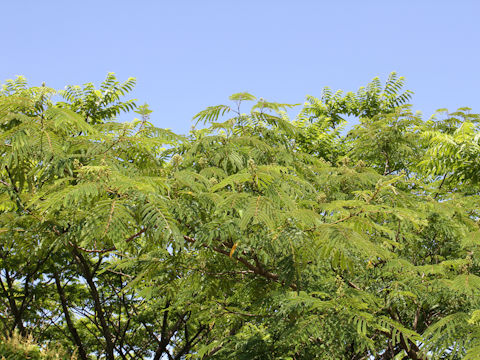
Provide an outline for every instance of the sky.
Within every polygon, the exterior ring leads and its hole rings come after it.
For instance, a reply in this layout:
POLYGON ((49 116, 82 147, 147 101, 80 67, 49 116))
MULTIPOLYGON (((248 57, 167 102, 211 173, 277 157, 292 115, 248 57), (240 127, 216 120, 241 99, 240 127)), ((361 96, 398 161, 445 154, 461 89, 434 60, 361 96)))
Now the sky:
MULTIPOLYGON (((67 84, 100 83, 108 72, 115 72, 121 81, 133 76, 137 78, 137 85, 131 97, 137 99, 139 104, 148 103, 153 111, 151 121, 157 126, 184 133, 190 129, 194 115, 208 106, 227 103, 230 94, 246 91, 270 101, 286 103, 303 103, 306 95, 320 96, 324 86, 353 92, 377 75, 384 81, 392 70, 406 78, 406 87, 415 93, 412 100, 414 107, 428 117, 439 107, 452 110, 466 105, 479 113, 480 73, 480 0, 405 0, 401 1, 373 0, 289 0, 202 0, 71 1, 65 0, 0 0, 0 23, 3 31, 0 59, 0 82, 23 74, 34 87, 44 82, 50 87, 61 89, 67 84)), ((129 121, 133 114, 121 118, 129 121)))

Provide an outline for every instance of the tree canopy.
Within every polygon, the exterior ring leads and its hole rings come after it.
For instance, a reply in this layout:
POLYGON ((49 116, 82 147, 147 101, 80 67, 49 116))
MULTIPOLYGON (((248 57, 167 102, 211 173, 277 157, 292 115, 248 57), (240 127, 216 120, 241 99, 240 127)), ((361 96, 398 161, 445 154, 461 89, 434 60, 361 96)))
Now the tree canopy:
POLYGON ((321 97, 307 96, 304 105, 274 103, 244 92, 231 95, 227 105, 210 106, 193 117, 196 125, 188 134, 181 135, 152 125, 150 108, 125 98, 135 85, 135 78, 120 83, 111 72, 98 88, 90 83, 59 91, 43 86, 30 88, 23 77, 6 81, 0 92, 0 332, 12 337, 31 335, 38 345, 55 344, 81 359, 353 359, 478 359, 480 355, 480 216, 480 116, 463 107, 452 113, 443 108, 428 120, 412 110, 411 91, 403 91, 404 79, 392 73, 384 85, 377 78, 354 94, 325 88, 321 97), (132 110, 139 116, 130 122, 119 122, 116 117, 132 110), (299 115, 289 119, 292 107, 299 115), (353 117, 353 126, 344 130, 353 117))

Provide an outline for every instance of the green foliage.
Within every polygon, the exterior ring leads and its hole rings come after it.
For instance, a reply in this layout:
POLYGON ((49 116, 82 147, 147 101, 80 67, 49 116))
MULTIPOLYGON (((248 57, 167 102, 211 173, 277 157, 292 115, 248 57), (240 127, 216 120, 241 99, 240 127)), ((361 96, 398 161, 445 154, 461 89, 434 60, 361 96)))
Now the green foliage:
POLYGON ((397 107, 395 111, 384 114, 382 113, 370 118, 361 118, 359 124, 355 126, 349 134, 349 138, 353 149, 349 153, 356 161, 361 160, 385 175, 398 173, 401 171, 413 171, 418 161, 417 155, 422 152, 420 148, 421 142, 419 134, 422 122, 418 114, 412 113, 408 105, 397 107))
POLYGON ((407 104, 412 92, 401 92, 405 80, 392 74, 383 86, 377 78, 356 93, 332 92, 327 88, 321 98, 309 97, 294 121, 289 119, 286 111, 295 105, 270 102, 247 93, 232 94, 231 105, 210 106, 193 118, 204 127, 183 136, 152 126, 150 108, 122 99, 135 83, 132 78, 120 84, 111 73, 97 91, 94 85, 70 86, 61 92, 66 102, 53 102, 54 90, 45 87, 29 88, 23 78, 7 81, 0 94, 0 327, 5 334, 31 333, 40 345, 54 340, 80 359, 354 359, 442 359, 477 358, 480 351, 479 334, 480 283, 479 260, 478 116, 463 108, 441 120, 425 120, 407 104), (121 111, 134 110, 141 118, 122 123, 114 121, 121 111), (348 133, 345 128, 347 117, 359 118, 348 133))
POLYGON ((93 83, 88 83, 82 86, 66 86, 65 90, 59 91, 59 94, 69 103, 59 103, 58 106, 65 107, 70 109, 82 115, 86 122, 94 125, 100 123, 113 119, 121 113, 135 109, 136 106, 133 100, 121 101, 122 97, 133 89, 136 82, 136 78, 129 78, 123 83, 119 83, 113 73, 108 73, 107 77, 102 83, 99 89, 96 89, 93 83))
MULTIPOLYGON (((326 86, 320 99, 312 96, 308 96, 303 108, 296 120, 296 124, 303 129, 296 140, 301 150, 311 154, 315 154, 332 162, 336 162, 339 157, 346 155, 348 148, 342 137, 342 130, 346 122, 346 117, 355 117, 364 122, 375 122, 375 118, 388 117, 392 113, 398 112, 397 108, 407 103, 413 94, 410 90, 400 93, 404 85, 405 79, 392 72, 382 88, 379 78, 375 78, 366 86, 359 89, 357 93, 349 92, 345 94, 340 90, 334 92, 326 86)), ((370 136, 369 139, 363 139, 365 144, 365 140, 375 142, 374 136, 370 136)), ((372 126, 385 122, 381 120, 372 126)))
POLYGON ((10 337, 4 337, 0 338, 0 359, 5 360, 23 360, 27 359, 38 360, 73 360, 77 357, 66 355, 64 351, 60 348, 58 346, 54 348, 42 348, 33 342, 32 338, 23 338, 16 333, 15 333, 10 337))

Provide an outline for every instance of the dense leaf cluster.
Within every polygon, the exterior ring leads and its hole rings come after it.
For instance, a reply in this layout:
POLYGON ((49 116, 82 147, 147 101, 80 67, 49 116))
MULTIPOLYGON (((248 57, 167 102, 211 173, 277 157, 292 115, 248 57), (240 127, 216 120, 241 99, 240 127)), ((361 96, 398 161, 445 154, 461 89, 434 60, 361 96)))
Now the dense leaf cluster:
POLYGON ((31 337, 24 338, 20 336, 15 332, 12 336, 6 337, 4 336, 0 338, 0 356, 2 360, 23 360, 27 359, 36 360, 75 360, 77 359, 75 355, 67 355, 63 349, 57 345, 57 346, 49 348, 42 347, 35 343, 31 337))
POLYGON ((383 86, 377 78, 356 93, 333 92, 326 88, 321 98, 309 96, 296 118, 290 121, 286 111, 295 105, 273 103, 244 92, 230 96, 231 105, 211 106, 194 117, 200 127, 183 136, 151 125, 149 108, 122 98, 134 87, 134 78, 120 84, 111 73, 97 90, 93 84, 70 86, 58 93, 65 101, 53 102, 54 89, 28 86, 22 77, 5 82, 0 94, 0 332, 33 336, 39 345, 53 341, 83 359, 477 359, 480 355, 479 190, 479 116, 464 107, 453 113, 441 112, 427 121, 410 109, 411 91, 402 92, 404 79, 392 74, 383 86), (124 124, 114 120, 122 111, 134 110, 140 117, 124 124), (358 119, 349 132, 344 130, 347 117, 358 119))

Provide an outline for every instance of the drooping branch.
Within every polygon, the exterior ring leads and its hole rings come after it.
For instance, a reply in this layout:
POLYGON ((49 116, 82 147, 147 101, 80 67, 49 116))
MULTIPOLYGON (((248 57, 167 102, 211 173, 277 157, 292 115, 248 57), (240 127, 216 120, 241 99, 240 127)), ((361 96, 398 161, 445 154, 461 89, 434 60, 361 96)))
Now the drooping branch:
MULTIPOLYGON (((247 259, 230 253, 230 251, 221 248, 216 246, 212 246, 212 247, 207 244, 202 244, 200 245, 206 248, 210 248, 217 252, 236 260, 241 263, 251 271, 256 274, 261 276, 267 279, 272 280, 276 282, 280 282, 280 278, 278 274, 273 273, 266 270, 264 266, 257 260, 255 265, 251 264, 247 259)), ((193 238, 188 236, 184 236, 184 239, 188 242, 192 244, 198 242, 193 238)), ((297 290, 297 285, 292 282, 289 286, 292 290, 297 290)))
MULTIPOLYGON (((71 242, 69 244, 77 249, 87 253, 96 253, 101 254, 117 250, 118 249, 114 246, 109 248, 103 249, 89 249, 81 247, 71 242)), ((134 234, 125 240, 126 244, 138 237, 146 231, 146 228, 145 228, 134 234)))
MULTIPOLYGON (((243 264, 248 269, 252 272, 265 278, 276 282, 280 282, 280 278, 279 275, 268 271, 265 268, 259 261, 254 259, 256 264, 254 265, 249 262, 248 259, 243 258, 230 253, 230 251, 221 248, 217 246, 212 246, 212 247, 207 244, 202 244, 203 247, 213 249, 215 252, 220 253, 233 259, 243 264)), ((69 244, 79 250, 89 253, 105 253, 117 250, 115 246, 105 249, 89 249, 83 248, 73 243, 69 244)), ((133 240, 142 234, 147 230, 144 228, 135 234, 131 236, 125 240, 127 243, 133 240)), ((185 235, 183 239, 192 244, 198 242, 193 238, 185 235)), ((297 285, 293 283, 288 286, 294 290, 297 290, 297 285)))

